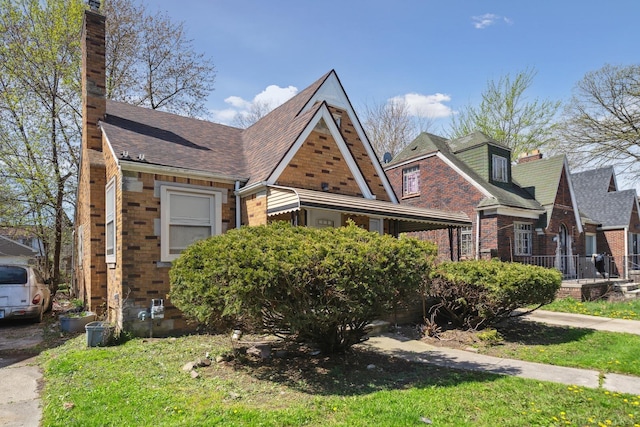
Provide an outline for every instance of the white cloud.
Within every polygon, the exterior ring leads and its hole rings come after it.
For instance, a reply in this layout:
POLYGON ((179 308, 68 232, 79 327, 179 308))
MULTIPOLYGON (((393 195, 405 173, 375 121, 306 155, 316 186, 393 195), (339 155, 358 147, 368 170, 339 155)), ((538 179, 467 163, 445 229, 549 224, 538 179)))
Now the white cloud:
POLYGON ((389 102, 404 102, 408 109, 409 114, 417 117, 434 118, 442 118, 452 116, 453 110, 443 103, 451 101, 451 97, 449 95, 438 93, 430 95, 424 95, 416 93, 410 93, 403 95, 394 97, 389 100, 389 102))
POLYGON ((502 17, 502 16, 490 13, 476 16, 472 17, 473 24, 476 29, 483 29, 487 27, 495 24, 502 21, 509 25, 513 25, 513 20, 508 17, 502 17))
POLYGON ((295 86, 281 87, 274 85, 269 85, 261 92, 254 96, 251 101, 246 100, 238 96, 231 96, 224 99, 225 103, 230 105, 230 108, 211 111, 214 121, 223 124, 232 124, 237 115, 249 115, 251 110, 255 106, 267 106, 269 111, 279 106, 297 94, 298 90, 295 86))

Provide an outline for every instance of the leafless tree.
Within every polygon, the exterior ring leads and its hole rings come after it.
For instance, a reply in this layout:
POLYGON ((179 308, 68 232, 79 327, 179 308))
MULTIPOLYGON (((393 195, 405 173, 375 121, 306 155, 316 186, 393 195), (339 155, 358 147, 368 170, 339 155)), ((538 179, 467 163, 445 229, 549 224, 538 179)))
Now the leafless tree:
POLYGON ((375 103, 364 107, 365 116, 364 125, 365 131, 369 140, 380 160, 386 152, 394 156, 398 153, 417 136, 419 129, 410 113, 406 102, 399 100, 391 100, 384 103, 375 103))
POLYGON ((232 124, 237 127, 245 129, 249 127, 255 123, 267 114, 273 109, 272 104, 266 101, 254 101, 248 110, 243 112, 238 112, 234 118, 232 124))
POLYGON ((454 138, 463 136, 475 131, 480 131, 499 142, 511 148, 513 157, 516 158, 519 154, 546 145, 553 139, 555 127, 554 118, 560 106, 559 102, 535 99, 531 101, 527 100, 525 93, 531 86, 536 73, 534 69, 528 69, 516 74, 514 78, 509 75, 502 76, 497 81, 493 80, 489 81, 478 106, 470 105, 466 106, 453 118, 449 137, 454 138))
POLYGON ((640 65, 635 64, 624 66, 606 65, 598 70, 587 73, 575 86, 571 100, 565 107, 558 140, 558 149, 567 153, 574 168, 596 167, 606 165, 616 165, 620 172, 630 178, 640 178, 640 65))
POLYGON ((143 3, 126 0, 106 0, 104 6, 106 19, 107 94, 109 98, 147 107, 192 116, 207 116, 205 101, 212 90, 215 79, 215 68, 210 59, 194 50, 192 40, 188 39, 182 22, 176 23, 163 13, 151 14, 143 3))

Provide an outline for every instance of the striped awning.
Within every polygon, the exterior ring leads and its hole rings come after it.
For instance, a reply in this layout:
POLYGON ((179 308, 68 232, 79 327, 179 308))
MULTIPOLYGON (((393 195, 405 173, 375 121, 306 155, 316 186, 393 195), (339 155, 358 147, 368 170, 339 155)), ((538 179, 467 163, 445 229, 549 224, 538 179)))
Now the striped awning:
POLYGON ((299 210, 303 208, 313 208, 337 211, 347 214, 363 215, 400 221, 400 232, 411 231, 417 231, 455 227, 471 226, 471 221, 465 212, 453 212, 421 208, 379 200, 297 188, 276 186, 269 186, 267 196, 267 214, 270 216, 299 210))

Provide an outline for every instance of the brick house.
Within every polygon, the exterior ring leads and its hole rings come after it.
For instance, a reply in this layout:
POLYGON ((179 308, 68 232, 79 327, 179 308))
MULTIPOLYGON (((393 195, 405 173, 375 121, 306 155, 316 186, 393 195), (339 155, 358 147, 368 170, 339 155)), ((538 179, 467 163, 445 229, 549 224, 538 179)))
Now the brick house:
POLYGON ((593 220, 597 225, 596 236, 591 253, 604 253, 611 256, 611 262, 608 267, 611 275, 628 278, 629 274, 640 269, 640 221, 638 201, 636 189, 618 190, 614 168, 611 166, 575 173, 571 175, 580 212, 593 220))
POLYGON ((148 309, 152 299, 164 299, 165 318, 153 322, 154 335, 189 329, 186 321, 167 297, 170 290, 168 273, 172 263, 184 248, 194 241, 245 225, 252 226, 282 220, 298 225, 320 227, 344 225, 349 218, 368 230, 396 235, 405 231, 467 226, 471 222, 465 213, 400 206, 392 186, 367 139, 336 73, 332 70, 246 130, 111 101, 105 99, 105 18, 96 9, 85 12, 82 41, 83 134, 76 217, 76 287, 89 308, 104 314, 120 328, 146 333, 150 320, 139 320, 138 316, 148 309))
POLYGON ((521 157, 516 164, 511 164, 511 150, 481 133, 477 132, 452 141, 429 133, 422 133, 385 166, 385 170, 403 204, 420 207, 456 211, 461 210, 472 219, 472 225, 454 230, 459 234, 440 230, 422 232, 423 238, 437 242, 441 255, 455 259, 473 259, 498 258, 504 261, 518 261, 556 267, 565 273, 565 277, 575 276, 577 267, 573 255, 584 254, 585 236, 583 223, 595 233, 595 225, 579 216, 565 156, 557 156, 543 159, 539 151, 521 157))

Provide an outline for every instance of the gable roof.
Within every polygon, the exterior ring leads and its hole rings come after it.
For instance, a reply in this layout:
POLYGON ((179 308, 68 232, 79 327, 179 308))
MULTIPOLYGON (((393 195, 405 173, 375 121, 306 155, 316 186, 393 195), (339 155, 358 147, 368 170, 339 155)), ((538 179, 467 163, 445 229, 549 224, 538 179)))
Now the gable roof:
POLYGON ((476 132, 466 137, 453 141, 431 134, 422 133, 390 162, 385 169, 395 168, 431 155, 437 155, 454 170, 470 182, 486 196, 480 202, 477 207, 481 209, 489 209, 501 207, 507 207, 519 209, 531 210, 538 214, 544 212, 541 204, 522 188, 511 183, 501 186, 494 185, 485 179, 471 167, 457 156, 450 147, 458 147, 458 152, 485 144, 491 144, 506 148, 480 132, 476 132))
POLYGON ((0 235, 0 256, 25 257, 34 257, 38 254, 35 250, 27 246, 0 235))
POLYGON ((608 166, 595 169, 574 173, 571 174, 574 185, 574 188, 582 193, 587 192, 602 194, 608 192, 610 184, 613 179, 615 184, 615 174, 613 166, 608 166))
POLYGON ((266 115, 247 129, 242 129, 107 100, 107 115, 100 125, 115 159, 122 165, 179 168, 184 171, 197 171, 225 179, 242 181, 245 189, 255 184, 274 183, 287 161, 321 119, 327 122, 332 135, 337 142, 365 198, 372 198, 373 194, 340 133, 328 109, 329 104, 344 110, 350 117, 356 131, 390 200, 397 202, 397 198, 363 130, 335 71, 331 70, 311 85, 266 115), (138 154, 144 154, 144 160, 138 160, 138 154))
POLYGON ((577 203, 581 213, 598 222, 602 228, 621 228, 629 225, 634 205, 639 206, 635 189, 627 190, 609 191, 609 185, 613 179, 615 183, 614 167, 610 166, 576 173, 571 175, 576 195, 577 203))
POLYGON ((577 200, 575 191, 569 170, 568 164, 565 154, 517 164, 512 167, 512 176, 514 181, 521 187, 532 194, 539 203, 546 209, 547 213, 546 218, 541 218, 542 227, 548 227, 551 218, 563 172, 564 171, 568 186, 576 222, 579 232, 583 232, 581 214, 577 200))

